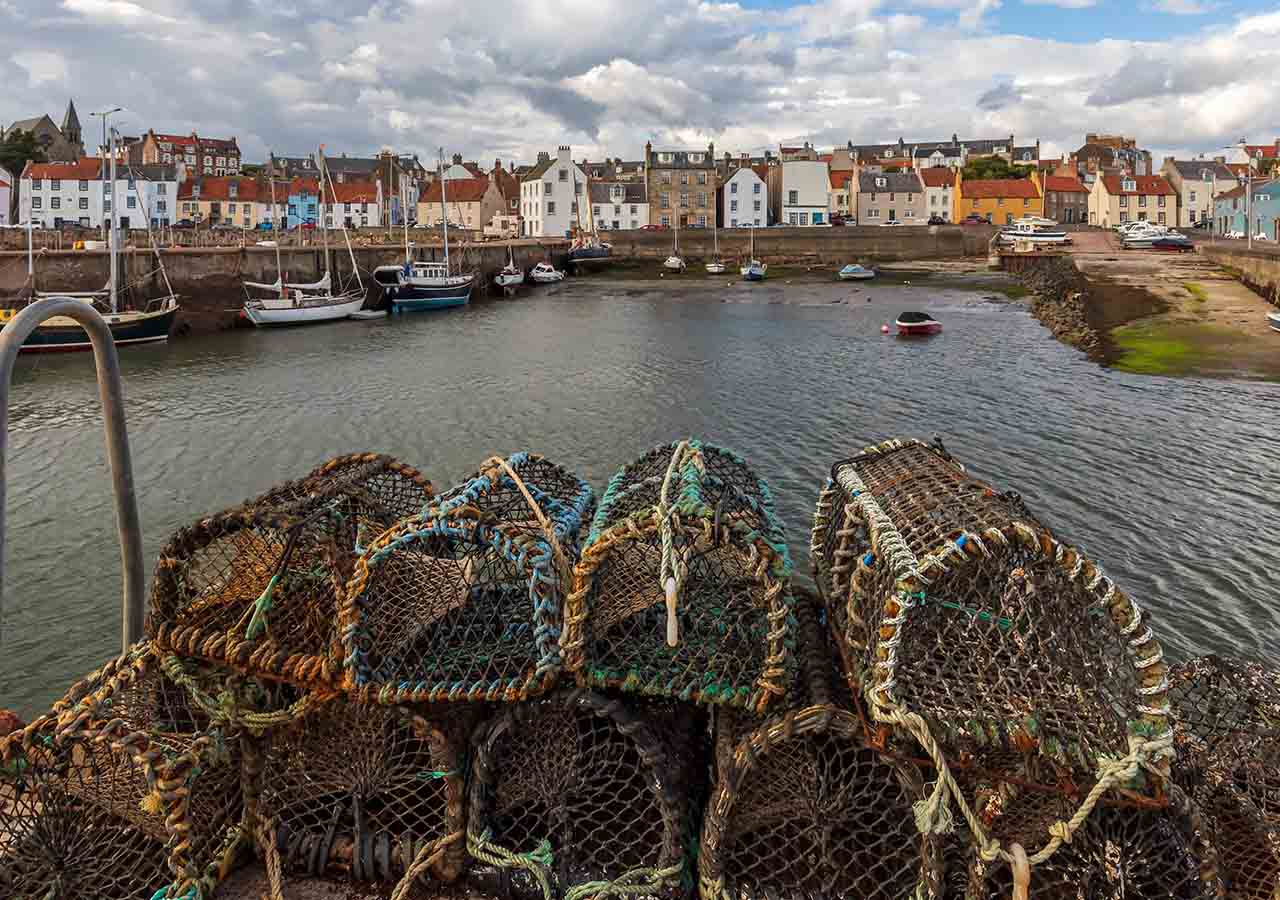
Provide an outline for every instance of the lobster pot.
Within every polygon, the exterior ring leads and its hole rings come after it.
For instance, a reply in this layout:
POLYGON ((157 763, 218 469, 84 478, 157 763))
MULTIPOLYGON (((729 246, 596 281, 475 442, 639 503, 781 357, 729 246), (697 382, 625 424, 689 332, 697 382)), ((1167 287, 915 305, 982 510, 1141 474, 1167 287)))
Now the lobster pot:
MULTIPOLYGON (((1052 900, 1210 900, 1222 896, 1216 854, 1205 833, 1198 809, 1183 793, 1173 789, 1166 809, 1108 806, 1095 810, 1068 843, 1046 860, 1030 869, 1030 897, 1052 900)), ((1031 852, 1054 821, 1068 819, 1076 806, 1060 794, 1043 792, 1030 796, 1017 796, 1018 803, 1009 803, 1022 789, 1008 782, 991 793, 979 812, 993 837, 1006 847, 1019 842, 1031 852)), ((1013 878, 1010 866, 1001 860, 989 862, 982 860, 963 825, 947 838, 945 896, 975 900, 1013 896, 1013 878)))
MULTIPOLYGON (((1028 513, 1020 499, 972 478, 942 450, 917 442, 889 441, 837 465, 819 504, 813 546, 820 559, 814 566, 852 686, 865 697, 873 720, 920 730, 920 718, 949 760, 1000 767, 1002 754, 1035 754, 1045 761, 1044 783, 1083 782, 1097 771, 1101 758, 1126 758, 1133 742, 1153 769, 1166 769, 1170 743, 1166 671, 1160 647, 1134 602, 1078 551, 1060 543, 1028 513)), ((1145 768, 1127 788, 1150 792, 1155 788, 1145 768)))
POLYGON ((508 891, 520 897, 595 895, 606 882, 630 896, 673 897, 684 894, 692 883, 691 849, 698 837, 693 816, 706 792, 702 783, 705 764, 705 722, 687 709, 667 703, 610 699, 589 691, 563 690, 538 700, 503 708, 475 735, 467 842, 473 860, 469 883, 491 893, 508 891))
POLYGON ((11 897, 150 897, 162 888, 172 896, 208 897, 240 858, 242 797, 237 735, 210 726, 207 717, 162 670, 153 648, 143 645, 98 672, 84 697, 56 720, 45 716, 0 744, 0 895, 11 897))
POLYGON ((1175 666, 1170 676, 1177 751, 1173 779, 1197 801, 1208 823, 1208 831, 1218 853, 1222 876, 1230 898, 1274 898, 1280 891, 1280 725, 1280 671, 1260 663, 1229 660, 1210 656, 1175 666))
POLYGON ((581 685, 668 696, 694 702, 731 705, 759 712, 778 706, 794 673, 794 616, 790 582, 791 568, 782 528, 774 514, 769 490, 740 457, 715 446, 689 441, 655 448, 617 473, 610 483, 593 522, 566 607, 565 660, 581 685))
POLYGON ((703 823, 699 861, 699 886, 702 899, 795 897, 822 898, 903 898, 922 888, 922 896, 936 896, 941 867, 938 839, 917 832, 911 804, 924 795, 924 780, 917 765, 888 758, 870 746, 850 698, 831 685, 833 662, 829 640, 819 626, 810 594, 801 592, 796 601, 801 679, 791 693, 796 706, 765 719, 723 706, 713 712, 715 739, 715 783, 703 823))
POLYGON ((432 495, 431 485, 419 472, 386 456, 359 454, 332 459, 304 478, 280 485, 239 507, 199 521, 178 531, 161 551, 152 588, 148 629, 157 646, 187 657, 223 663, 250 674, 287 680, 303 686, 334 683, 341 671, 334 661, 337 591, 349 575, 361 542, 371 540, 398 520, 420 511, 432 495))
MULTIPOLYGON (((267 828, 257 831, 258 842, 271 841, 286 875, 343 877, 362 882, 398 882, 421 851, 443 850, 431 869, 435 877, 450 882, 460 874, 464 859, 463 761, 472 711, 459 708, 416 709, 362 705, 337 698, 313 706, 299 719, 269 731, 264 741, 249 752, 262 755, 247 761, 257 796, 255 818, 267 828), (435 843, 452 836, 452 844, 435 843)), ((258 846, 263 855, 272 848, 258 846)))
POLYGON ((346 687, 352 694, 370 702, 393 703, 463 700, 516 701, 549 689, 561 669, 562 599, 578 549, 579 531, 594 507, 594 493, 584 481, 539 456, 521 453, 506 459, 490 459, 473 478, 441 497, 423 514, 408 518, 373 540, 359 560, 345 592, 340 617, 346 687))

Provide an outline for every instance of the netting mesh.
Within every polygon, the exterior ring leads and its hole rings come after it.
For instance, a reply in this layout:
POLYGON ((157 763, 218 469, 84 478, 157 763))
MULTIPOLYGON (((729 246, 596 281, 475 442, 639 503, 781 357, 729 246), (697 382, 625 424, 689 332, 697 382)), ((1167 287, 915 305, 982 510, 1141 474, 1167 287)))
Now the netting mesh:
POLYGON ((868 696, 876 713, 899 707, 920 714, 951 755, 975 755, 1032 747, 1067 770, 1093 772, 1100 755, 1125 756, 1129 735, 1167 735, 1166 669, 1157 643, 1132 602, 1080 553, 1059 543, 1028 514, 1020 499, 974 479, 943 453, 921 443, 893 441, 834 467, 835 494, 823 491, 812 544, 822 560, 814 564, 855 686, 868 696))
MULTIPOLYGON (((397 882, 421 850, 439 839, 464 832, 463 762, 471 715, 467 709, 413 709, 352 704, 339 698, 317 705, 295 722, 272 730, 264 741, 261 760, 250 766, 259 779, 256 815, 270 826, 263 834, 274 843, 286 875, 325 875, 369 882, 397 882)), ((449 847, 432 869, 437 878, 452 882, 461 871, 466 849, 460 839, 449 847)))
POLYGON ((303 478, 279 486, 237 508, 205 519, 178 531, 160 553, 153 582, 148 630, 158 646, 189 657, 227 663, 242 671, 307 684, 335 682, 340 673, 336 645, 337 593, 348 576, 362 542, 367 542, 404 517, 419 512, 431 497, 431 484, 415 470, 383 455, 358 454, 335 458, 303 478))
POLYGON ((1274 898, 1280 890, 1280 671, 1258 662, 1233 661, 1211 656, 1192 660, 1175 667, 1170 676, 1175 736, 1178 755, 1172 777, 1203 809, 1211 838, 1217 848, 1223 880, 1232 898, 1274 898))
POLYGON ((374 540, 356 564, 340 613, 348 689, 371 701, 391 703, 455 700, 518 700, 547 690, 559 675, 563 595, 578 547, 579 531, 594 507, 594 494, 583 480, 539 456, 522 453, 488 461, 479 473, 432 504, 425 513, 404 520, 374 540))
POLYGON ((175 893, 207 895, 235 863, 239 846, 242 803, 237 736, 209 726, 208 718, 190 703, 185 691, 163 673, 154 649, 144 644, 91 677, 83 698, 55 720, 47 716, 8 739, 0 769, 7 784, 0 794, 0 846, 7 840, 16 856, 0 864, 0 887, 8 877, 15 888, 2 896, 111 896, 148 898, 171 882, 175 893), (85 887, 84 894, 69 887, 73 884, 85 887))
POLYGON ((697 836, 692 813, 701 800, 700 777, 705 758, 705 726, 700 716, 666 703, 611 699, 586 691, 561 691, 540 700, 505 708, 477 734, 472 772, 468 845, 475 863, 469 881, 492 891, 508 885, 519 897, 562 895, 571 900, 605 881, 630 886, 636 896, 677 897, 691 883, 690 855, 697 836))
POLYGON ((794 668, 794 620, 790 581, 791 568, 784 537, 767 485, 736 454, 691 440, 657 447, 617 473, 608 486, 575 573, 574 589, 566 604, 565 659, 580 683, 700 702, 726 704, 762 711, 782 697, 794 668))

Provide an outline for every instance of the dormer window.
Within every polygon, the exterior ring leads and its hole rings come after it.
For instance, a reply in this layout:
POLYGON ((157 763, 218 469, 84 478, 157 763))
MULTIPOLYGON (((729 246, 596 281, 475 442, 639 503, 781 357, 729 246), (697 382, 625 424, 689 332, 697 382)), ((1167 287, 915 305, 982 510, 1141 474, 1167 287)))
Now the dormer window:
POLYGON ((1122 190, 1124 191, 1131 192, 1136 191, 1136 182, 1130 179, 1125 179, 1122 183, 1122 190))
POLYGON ((883 187, 887 186, 887 179, 882 177, 878 177, 874 180, 877 187, 883 187))

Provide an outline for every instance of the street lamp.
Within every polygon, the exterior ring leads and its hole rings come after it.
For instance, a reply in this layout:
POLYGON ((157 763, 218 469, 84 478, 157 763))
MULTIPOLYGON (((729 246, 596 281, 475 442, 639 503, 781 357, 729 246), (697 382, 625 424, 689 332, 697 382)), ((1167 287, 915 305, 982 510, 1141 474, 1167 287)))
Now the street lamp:
POLYGON ((1246 139, 1241 137, 1240 146, 1246 158, 1245 188, 1246 192, 1246 218, 1247 248, 1252 250, 1253 228, 1251 209, 1252 181, 1252 160, 1248 153, 1246 139))
MULTIPOLYGON (((103 138, 100 152, 109 152, 107 133, 109 117, 115 113, 123 111, 123 107, 116 107, 111 109, 90 113, 90 117, 98 117, 102 119, 103 138)), ((111 194, 113 209, 115 202, 115 186, 113 180, 111 186, 111 194)), ((102 224, 102 233, 105 240, 106 237, 106 221, 104 216, 102 224)))

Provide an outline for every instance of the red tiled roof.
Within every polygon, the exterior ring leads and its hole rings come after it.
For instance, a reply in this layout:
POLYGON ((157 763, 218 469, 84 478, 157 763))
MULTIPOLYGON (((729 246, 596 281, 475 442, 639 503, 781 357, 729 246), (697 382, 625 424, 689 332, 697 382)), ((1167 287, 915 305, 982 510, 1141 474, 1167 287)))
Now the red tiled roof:
POLYGON ((769 166, 766 164, 750 165, 751 170, 763 181, 767 183, 768 179, 769 166))
POLYGON ((1045 190, 1058 192, 1089 193, 1089 189, 1082 184, 1078 179, 1067 176, 1061 176, 1049 175, 1045 177, 1045 190))
POLYGON ((830 163, 833 161, 833 153, 827 153, 825 154, 819 154, 818 159, 820 161, 830 163))
POLYGON ((953 186, 955 179, 954 171, 949 168, 943 167, 930 167, 919 170, 919 175, 925 186, 936 188, 953 186))
POLYGON ((854 172, 850 171, 843 171, 839 172, 834 172, 830 174, 830 184, 833 189, 848 189, 849 184, 854 178, 854 172))
POLYGON ((155 139, 159 142, 171 143, 177 146, 193 146, 198 145, 207 149, 238 150, 236 139, 221 139, 201 137, 197 135, 181 135, 155 134, 155 139))
POLYGON ((1034 199, 1040 196, 1035 184, 1029 179, 992 179, 988 180, 962 180, 961 192, 964 199, 988 199, 1007 198, 1034 199))
POLYGON ((319 194, 319 183, 317 178, 312 178, 297 176, 292 179, 289 184, 288 191, 289 195, 305 193, 314 194, 319 194))
POLYGON ((1158 176, 1128 176, 1135 183, 1135 190, 1129 191, 1122 190, 1122 176, 1104 176, 1102 180, 1107 192, 1112 195, 1175 195, 1176 193, 1164 177, 1158 176))
POLYGON ((352 203, 365 202, 376 203, 378 199, 377 186, 372 182, 346 182, 333 184, 333 193, 326 192, 326 200, 333 200, 335 194, 337 203, 352 203))
MULTIPOLYGON (((487 176, 467 179, 450 179, 447 184, 446 193, 448 202, 477 202, 482 199, 490 183, 487 176)), ((434 202, 439 203, 441 199, 441 180, 437 179, 430 184, 419 202, 434 202)))
POLYGON ((98 180, 102 159, 95 157, 83 157, 75 162, 34 163, 29 162, 22 175, 25 178, 81 180, 98 180))

